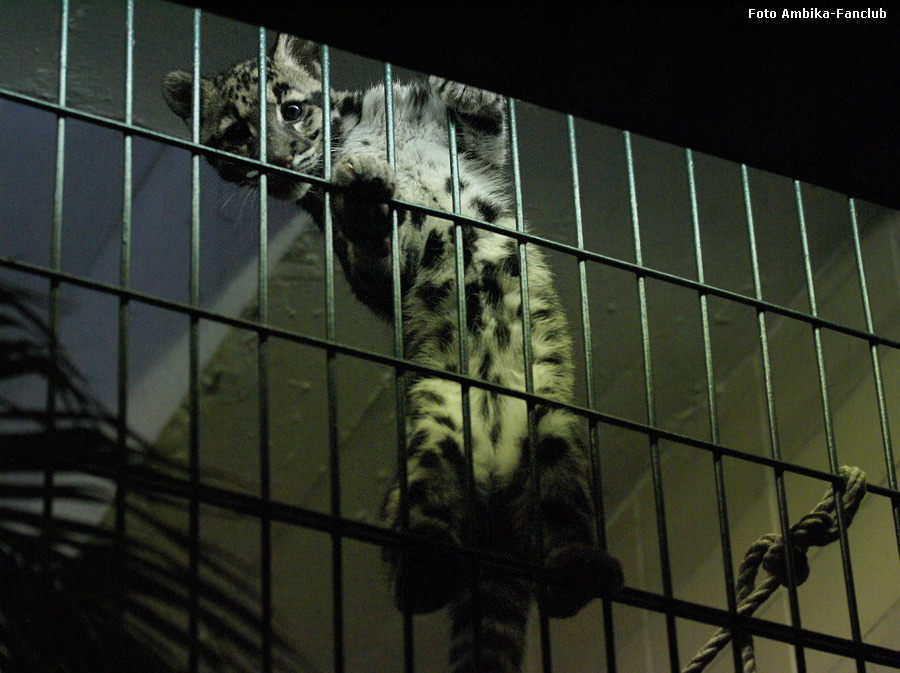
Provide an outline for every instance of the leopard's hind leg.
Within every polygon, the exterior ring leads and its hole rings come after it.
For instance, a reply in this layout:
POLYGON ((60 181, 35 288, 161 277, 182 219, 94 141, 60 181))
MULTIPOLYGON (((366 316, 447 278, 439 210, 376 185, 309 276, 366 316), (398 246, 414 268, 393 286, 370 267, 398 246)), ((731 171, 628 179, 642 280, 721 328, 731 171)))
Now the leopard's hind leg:
MULTIPOLYGON (((408 516, 408 530, 415 540, 399 549, 386 549, 386 556, 391 566, 395 597, 398 606, 413 613, 425 613, 440 609, 456 594, 463 579, 463 565, 450 548, 463 543, 467 529, 465 491, 468 469, 463 453, 462 425, 459 402, 458 385, 440 379, 426 378, 418 381, 410 388, 406 444, 406 469, 408 516)), ((387 495, 383 512, 385 524, 396 529, 402 529, 402 515, 399 485, 395 485, 387 495)))
POLYGON ((568 410, 539 405, 534 410, 538 418, 534 455, 538 464, 534 475, 530 468, 531 450, 523 452, 523 476, 521 488, 514 506, 517 512, 520 535, 541 546, 543 564, 547 572, 547 585, 544 594, 544 610, 549 617, 571 617, 595 597, 613 594, 621 589, 623 577, 619 562, 597 546, 595 512, 591 494, 589 457, 580 436, 580 420, 568 410), (534 504, 535 490, 538 502, 534 504), (537 490, 533 481, 536 476, 537 490))

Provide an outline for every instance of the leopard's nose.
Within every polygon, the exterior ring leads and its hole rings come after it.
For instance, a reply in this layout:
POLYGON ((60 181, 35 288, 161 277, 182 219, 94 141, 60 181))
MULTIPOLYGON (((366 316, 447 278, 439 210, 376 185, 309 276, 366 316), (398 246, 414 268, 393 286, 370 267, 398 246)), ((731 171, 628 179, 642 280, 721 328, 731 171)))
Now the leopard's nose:
POLYGON ((290 155, 286 155, 275 148, 270 147, 266 159, 267 163, 273 166, 284 168, 289 167, 291 158, 290 155))

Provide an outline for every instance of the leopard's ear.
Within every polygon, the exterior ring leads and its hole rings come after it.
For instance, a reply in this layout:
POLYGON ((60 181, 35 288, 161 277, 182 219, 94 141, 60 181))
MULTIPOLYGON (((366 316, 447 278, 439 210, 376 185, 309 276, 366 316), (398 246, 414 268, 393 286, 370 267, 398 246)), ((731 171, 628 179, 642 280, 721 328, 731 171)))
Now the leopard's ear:
POLYGON ((303 66, 313 74, 321 77, 320 49, 319 45, 312 41, 299 38, 283 33, 278 33, 271 55, 276 60, 286 60, 303 66))
MULTIPOLYGON (((163 84, 163 95, 170 109, 186 122, 190 120, 192 113, 192 101, 193 93, 192 89, 193 79, 191 73, 183 70, 177 70, 169 73, 165 78, 163 84)), ((202 110, 207 110, 212 96, 215 95, 215 87, 211 80, 201 76, 200 85, 200 96, 201 118, 203 114, 202 110)))

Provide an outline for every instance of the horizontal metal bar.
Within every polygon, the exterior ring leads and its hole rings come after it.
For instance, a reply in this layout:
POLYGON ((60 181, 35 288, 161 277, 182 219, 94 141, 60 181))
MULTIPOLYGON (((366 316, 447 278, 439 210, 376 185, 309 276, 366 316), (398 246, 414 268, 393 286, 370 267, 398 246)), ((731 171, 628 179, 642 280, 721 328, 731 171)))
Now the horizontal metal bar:
MULTIPOLYGON (((144 471, 131 475, 130 483, 135 494, 151 489, 156 494, 179 498, 195 498, 204 505, 256 517, 266 512, 274 521, 381 546, 400 546, 408 542, 409 536, 397 530, 352 520, 278 501, 266 501, 256 495, 201 483, 196 491, 187 480, 148 477, 144 471)), ((805 647, 841 656, 857 657, 873 663, 900 668, 900 652, 871 644, 857 643, 847 639, 757 618, 733 614, 725 610, 627 587, 618 596, 610 598, 614 602, 725 628, 737 626, 754 635, 790 644, 802 642, 805 647)), ((503 572, 538 580, 543 577, 543 570, 525 557, 498 556, 481 549, 447 546, 446 551, 459 557, 503 572)))
MULTIPOLYGON (((837 486, 842 484, 841 478, 828 472, 793 464, 786 461, 748 453, 721 445, 680 434, 657 427, 531 393, 501 386, 468 376, 427 367, 395 356, 385 355, 332 340, 307 335, 241 318, 223 315, 191 305, 165 299, 17 260, 0 257, 0 267, 32 274, 168 310, 277 338, 334 352, 407 371, 415 372, 456 382, 511 397, 566 410, 593 421, 640 433, 678 444, 811 478, 837 486)), ((872 484, 866 486, 869 493, 900 500, 900 491, 872 484)))
POLYGON ((864 340, 869 343, 900 349, 900 340, 888 338, 873 332, 852 327, 780 305, 675 275, 636 263, 630 262, 522 231, 511 229, 472 218, 392 198, 391 203, 396 206, 423 213, 505 236, 521 243, 529 243, 582 260, 630 272, 640 277, 647 278, 693 290, 705 296, 711 296, 735 302, 755 309, 797 320, 817 328, 829 330, 864 340))
POLYGON ((654 611, 719 627, 731 628, 736 625, 749 634, 793 645, 800 644, 805 648, 847 657, 857 658, 871 663, 900 668, 900 652, 889 648, 863 643, 856 643, 851 640, 807 629, 747 616, 735 615, 724 610, 677 599, 669 599, 661 595, 637 589, 626 588, 614 601, 634 607, 654 611))
MULTIPOLYGON (((755 309, 797 320, 813 326, 864 340, 870 344, 886 346, 900 350, 900 340, 888 338, 868 330, 856 328, 767 301, 668 273, 649 267, 549 239, 530 233, 488 223, 469 217, 397 199, 388 201, 393 206, 441 218, 455 223, 468 225, 487 231, 504 235, 521 243, 532 243, 546 249, 566 254, 575 258, 630 272, 643 277, 693 290, 705 295, 732 301, 755 309)), ((261 161, 218 150, 165 134, 53 103, 0 88, 0 97, 64 115, 209 156, 216 156, 272 173, 297 177, 311 184, 333 191, 339 188, 323 178, 271 165, 261 161)))

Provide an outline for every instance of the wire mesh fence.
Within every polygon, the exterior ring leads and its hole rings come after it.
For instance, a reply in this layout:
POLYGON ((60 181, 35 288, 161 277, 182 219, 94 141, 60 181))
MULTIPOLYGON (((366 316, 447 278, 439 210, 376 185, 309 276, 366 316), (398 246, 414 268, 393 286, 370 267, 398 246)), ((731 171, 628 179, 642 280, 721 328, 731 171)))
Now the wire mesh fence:
MULTIPOLYGON (((128 0, 112 23, 120 34, 121 108, 111 112, 70 85, 85 75, 70 59, 71 40, 90 32, 90 5, 61 0, 56 36, 45 35, 42 49, 54 52, 53 77, 27 75, 27 58, 3 75, 0 114, 26 131, 35 152, 13 135, 5 141, 1 265, 3 281, 44 292, 50 361, 69 351, 111 408, 117 452, 106 528, 120 544, 139 526, 128 505, 148 483, 127 458, 132 426, 147 429, 154 444, 183 467, 182 477, 158 484, 183 534, 184 590, 151 625, 172 647, 174 667, 195 671, 214 667, 224 651, 211 646, 230 619, 209 607, 211 565, 203 540, 230 548, 245 560, 253 622, 233 629, 256 668, 270 670, 431 670, 448 649, 442 623, 390 612, 377 558, 380 547, 403 545, 409 525, 386 529, 371 513, 378 489, 399 464, 401 503, 407 502, 405 420, 406 378, 423 373, 460 384, 466 456, 472 454, 468 394, 481 389, 526 402, 532 438, 537 404, 563 408, 583 418, 588 431, 600 545, 623 559, 627 586, 620 595, 598 601, 569 626, 538 612, 525 670, 679 670, 718 626, 755 638, 761 670, 862 671, 900 668, 891 622, 899 606, 900 503, 890 421, 897 412, 898 214, 810 186, 507 100, 516 229, 461 215, 454 125, 448 127, 454 212, 392 199, 393 322, 373 340, 334 264, 330 134, 325 124, 323 174, 301 176, 323 190, 324 224, 312 254, 295 246, 313 235, 275 220, 295 218, 268 201, 267 179, 293 171, 203 146, 196 114, 185 136, 136 120, 137 72, 145 43, 165 69, 183 64, 167 62, 137 20, 158 10, 128 0), (525 338, 525 386, 517 391, 463 373, 434 370, 404 358, 398 211, 440 217, 453 223, 458 325, 466 324, 464 236, 469 227, 504 235, 518 252, 525 333, 529 333, 528 249, 541 248, 552 260, 576 334, 579 393, 571 403, 551 399, 533 390, 530 342, 525 338), (869 473, 868 498, 852 530, 837 498, 837 543, 811 558, 810 583, 797 575, 799 549, 786 545, 786 589, 760 617, 739 614, 735 566, 752 540, 772 530, 784 536, 826 488, 845 489, 840 467, 853 462, 869 473), (231 232, 248 249, 213 282, 211 275, 228 243, 209 223, 209 213, 224 211, 203 158, 226 158, 259 170, 259 189, 231 232), (81 240, 101 201, 114 224, 98 231, 113 252, 100 270, 81 240), (87 183, 91 158, 114 169, 99 186, 87 183), (316 278, 303 278, 306 253, 320 259, 316 278), (540 204, 540 181, 554 194, 550 205, 540 204), (180 200, 184 208, 171 217, 166 204, 180 200), (385 450, 371 456, 366 444, 379 442, 385 450), (283 660, 282 638, 294 652, 283 660), (532 147, 551 145, 541 159, 532 147)), ((49 376, 44 384, 3 381, 4 422, 31 402, 43 429, 65 424, 59 381, 49 376)), ((200 76, 206 69, 208 27, 200 10, 169 9, 189 27, 194 110, 200 108, 200 76)), ((40 471, 42 527, 52 531, 60 514, 59 469, 50 462, 40 471)), ((464 545, 461 557, 509 572, 540 578, 539 563, 489 556, 464 545)), ((372 70, 385 88, 387 162, 395 165, 391 64, 375 64, 372 70)), ((259 63, 260 96, 265 95, 267 31, 254 27, 243 32, 259 63)), ((323 109, 329 119, 332 64, 348 58, 321 46, 323 109)), ((1 4, 0 36, 15 46, 11 14, 22 9, 1 4)), ((710 670, 743 670, 739 646, 710 670)), ((458 361, 468 362, 466 338, 460 332, 458 361)), ((260 122, 259 157, 266 157, 265 123, 260 122)), ((109 55, 94 44, 84 51, 100 61, 109 55)))

